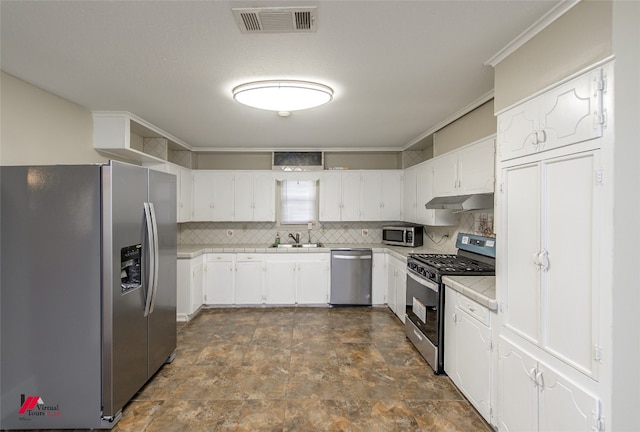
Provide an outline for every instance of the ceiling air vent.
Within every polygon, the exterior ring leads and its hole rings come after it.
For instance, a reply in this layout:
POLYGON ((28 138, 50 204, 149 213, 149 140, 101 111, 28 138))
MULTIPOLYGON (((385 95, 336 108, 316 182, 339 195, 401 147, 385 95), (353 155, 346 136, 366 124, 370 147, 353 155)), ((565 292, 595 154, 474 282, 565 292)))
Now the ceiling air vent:
POLYGON ((270 7, 268 8, 232 8, 237 23, 243 33, 307 33, 316 31, 316 7, 270 7))

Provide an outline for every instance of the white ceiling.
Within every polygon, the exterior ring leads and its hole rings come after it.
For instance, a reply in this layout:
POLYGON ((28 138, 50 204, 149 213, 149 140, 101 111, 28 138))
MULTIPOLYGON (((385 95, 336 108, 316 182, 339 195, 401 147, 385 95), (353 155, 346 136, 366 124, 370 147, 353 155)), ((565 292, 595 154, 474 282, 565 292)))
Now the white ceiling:
POLYGON ((254 1, 88 1, 48 2, 1 1, 1 70, 92 110, 129 111, 186 142, 195 149, 381 149, 403 149, 423 134, 493 90, 493 69, 483 63, 559 3, 555 1, 397 1, 254 1), (295 112, 287 119, 273 113, 246 107, 232 100, 231 89, 242 82, 278 78, 310 80, 327 84, 335 89, 334 101, 319 108, 295 112), (257 6, 317 6, 317 33, 298 34, 241 34, 231 8, 257 6))

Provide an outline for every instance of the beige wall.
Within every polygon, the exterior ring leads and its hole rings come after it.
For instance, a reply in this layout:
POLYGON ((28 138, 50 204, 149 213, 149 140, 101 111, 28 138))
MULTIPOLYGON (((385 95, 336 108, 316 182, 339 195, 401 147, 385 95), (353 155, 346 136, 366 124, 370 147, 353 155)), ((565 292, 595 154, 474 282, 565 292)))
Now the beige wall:
POLYGON ((240 170, 270 170, 272 167, 272 152, 241 152, 237 153, 217 152, 212 153, 199 153, 197 159, 197 169, 240 170))
MULTIPOLYGON (((223 170, 227 169, 250 170, 270 170, 272 167, 272 152, 240 152, 236 153, 218 152, 211 153, 199 153, 198 158, 197 169, 218 169, 223 170)), ((401 168, 401 152, 325 152, 325 168, 342 167, 347 167, 350 169, 396 169, 401 168)))
POLYGON ((492 99, 452 123, 437 131, 434 135, 433 156, 435 157, 456 149, 475 141, 496 133, 497 129, 497 124, 494 115, 494 104, 492 99))
POLYGON ((338 167, 346 167, 350 169, 397 169, 401 168, 402 160, 401 152, 326 152, 324 156, 324 164, 326 169, 338 167))
POLYGON ((495 69, 495 111, 498 112, 528 96, 598 61, 606 58, 612 54, 612 2, 587 0, 580 3, 497 65, 495 69))
POLYGON ((108 161, 92 148, 93 136, 92 116, 90 112, 77 105, 2 72, 0 84, 0 130, 0 165, 70 164, 95 163, 108 161))

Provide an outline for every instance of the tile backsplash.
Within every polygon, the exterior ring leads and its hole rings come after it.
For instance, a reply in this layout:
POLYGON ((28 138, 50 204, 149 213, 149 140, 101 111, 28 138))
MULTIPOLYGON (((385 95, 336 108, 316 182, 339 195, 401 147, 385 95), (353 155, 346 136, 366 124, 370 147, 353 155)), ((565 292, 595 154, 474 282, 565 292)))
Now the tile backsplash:
MULTIPOLYGON (((308 231, 306 226, 285 226, 279 225, 274 222, 193 222, 180 224, 179 239, 179 244, 269 244, 274 242, 277 233, 279 232, 283 243, 291 242, 287 234, 299 232, 301 241, 308 242, 308 231)), ((345 243, 378 244, 382 242, 382 235, 381 228, 387 223, 365 222, 321 222, 314 225, 311 231, 311 241, 330 244, 345 243)))
MULTIPOLYGON (((279 231, 283 243, 289 242, 288 233, 300 232, 302 242, 308 242, 308 232, 305 226, 283 226, 273 222, 193 222, 180 224, 178 243, 183 244, 272 244, 279 231)), ((380 244, 382 240, 382 228, 390 222, 322 222, 314 224, 311 234, 311 241, 329 244, 380 244)), ((447 227, 425 226, 424 246, 430 249, 438 250, 444 253, 456 253, 455 243, 458 232, 477 233, 489 229, 493 233, 493 212, 485 213, 461 213, 459 226, 447 227)))

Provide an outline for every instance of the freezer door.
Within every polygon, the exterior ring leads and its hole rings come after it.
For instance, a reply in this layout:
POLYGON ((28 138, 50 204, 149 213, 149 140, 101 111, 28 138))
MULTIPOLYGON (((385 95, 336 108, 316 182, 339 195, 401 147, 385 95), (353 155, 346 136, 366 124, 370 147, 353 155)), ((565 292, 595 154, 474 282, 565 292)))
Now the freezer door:
POLYGON ((112 162, 110 166, 103 167, 103 386, 103 409, 105 417, 115 416, 147 380, 147 319, 144 314, 148 283, 147 276, 149 259, 144 209, 144 204, 147 200, 147 170, 137 166, 112 162))
POLYGON ((149 360, 148 372, 149 378, 162 366, 173 353, 176 347, 176 321, 177 251, 177 222, 176 218, 177 186, 176 177, 171 174, 149 170, 149 193, 148 200, 153 206, 157 228, 158 256, 156 262, 158 273, 157 282, 151 303, 151 309, 148 319, 148 337, 149 360))
POLYGON ((100 294, 101 260, 100 218, 101 212, 100 166, 66 166, 6 167, 0 168, 0 229, 1 233, 0 312, 0 429, 85 429, 100 427, 101 393, 100 294))

